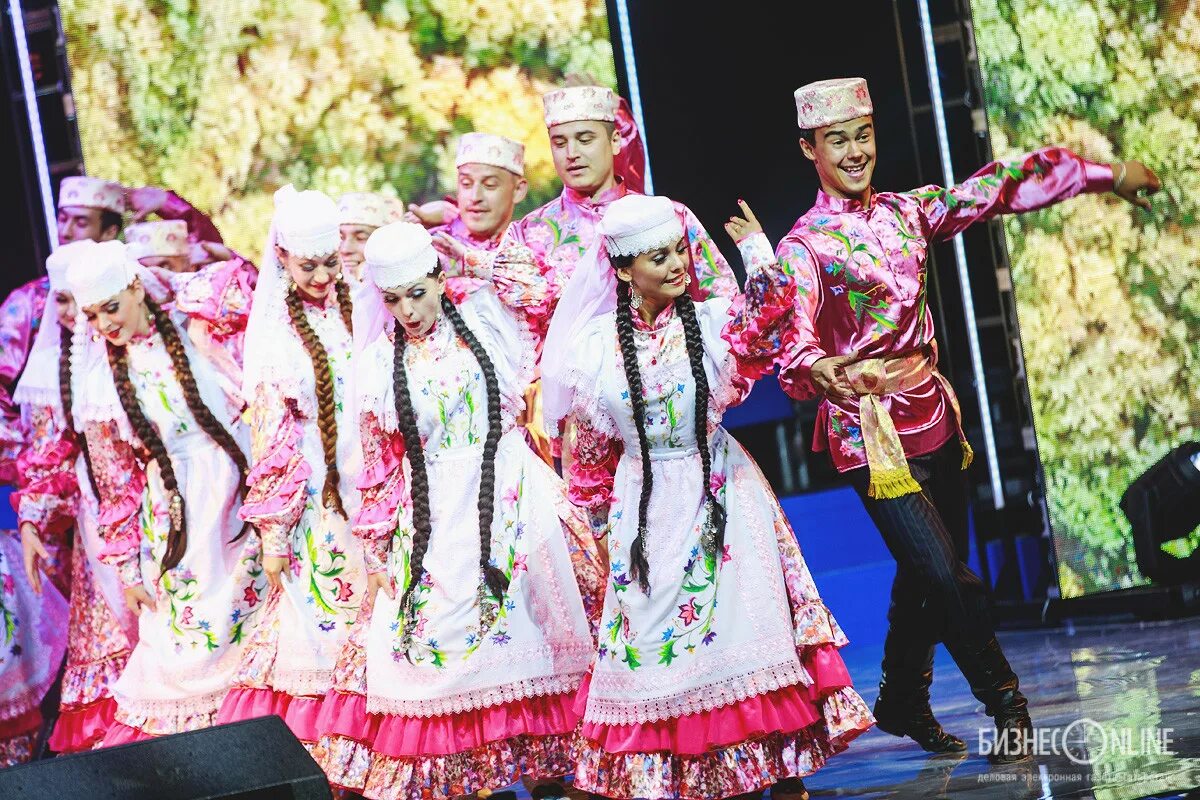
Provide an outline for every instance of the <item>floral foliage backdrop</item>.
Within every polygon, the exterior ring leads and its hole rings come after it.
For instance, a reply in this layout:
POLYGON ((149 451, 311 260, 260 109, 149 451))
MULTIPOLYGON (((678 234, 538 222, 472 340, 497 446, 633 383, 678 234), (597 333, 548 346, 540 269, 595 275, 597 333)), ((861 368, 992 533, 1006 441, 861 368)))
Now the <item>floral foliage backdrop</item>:
POLYGON ((1060 589, 1065 597, 1144 584, 1137 569, 1129 527, 1117 504, 1128 485, 1171 448, 1200 434, 1200 0, 973 0, 972 6, 994 150, 1003 159, 1051 143, 1061 143, 1096 161, 1143 160, 1166 184, 1149 215, 1108 196, 1087 196, 1045 211, 1006 220, 1021 333, 1058 560, 1060 589))
POLYGON ((531 191, 523 209, 543 202, 558 192, 539 97, 572 72, 584 72, 615 88, 615 72, 604 0, 61 0, 87 172, 133 185, 153 184, 171 188, 211 214, 228 242, 238 251, 256 258, 268 226, 274 190, 287 182, 337 195, 345 191, 382 190, 407 202, 431 199, 452 187, 456 136, 471 129, 498 133, 524 142, 531 191))

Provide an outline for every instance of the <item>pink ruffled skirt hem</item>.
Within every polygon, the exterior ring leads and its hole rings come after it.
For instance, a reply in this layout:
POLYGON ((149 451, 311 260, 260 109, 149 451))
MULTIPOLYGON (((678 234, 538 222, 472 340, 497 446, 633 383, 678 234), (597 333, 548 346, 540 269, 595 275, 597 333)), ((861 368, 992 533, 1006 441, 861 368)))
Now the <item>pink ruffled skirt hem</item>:
POLYGON ((110 695, 80 708, 61 711, 48 744, 51 750, 58 753, 71 753, 84 751, 90 749, 103 739, 110 728, 114 725, 117 706, 115 701, 110 695))
POLYGON ((306 744, 314 744, 320 739, 321 731, 318 722, 324 700, 318 697, 294 696, 286 693, 264 688, 234 688, 226 697, 217 716, 217 724, 222 724, 274 715, 281 717, 295 736, 306 744))

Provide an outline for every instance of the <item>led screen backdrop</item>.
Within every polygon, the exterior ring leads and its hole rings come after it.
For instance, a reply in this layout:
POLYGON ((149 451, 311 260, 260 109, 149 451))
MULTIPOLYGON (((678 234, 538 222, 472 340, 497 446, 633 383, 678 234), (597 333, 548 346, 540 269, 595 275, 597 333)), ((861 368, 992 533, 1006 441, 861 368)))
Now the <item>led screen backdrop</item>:
MULTIPOLYGON (((1200 48, 1200 0, 973 0, 972 8, 994 150, 998 158, 1008 158, 1049 143, 1061 143, 1096 161, 1141 159, 1157 172, 1168 188, 1155 200, 1153 215, 1140 212, 1110 196, 1088 196, 1039 213, 1005 220, 1021 334, 1063 595, 1069 597, 1144 584, 1136 566, 1129 528, 1117 505, 1126 487, 1173 446, 1200 435, 1200 48)), ((1178 540, 1174 546, 1184 553, 1196 544, 1178 540)))
POLYGON ((190 0, 62 0, 61 6, 87 173, 134 185, 153 184, 172 188, 211 215, 228 242, 238 251, 257 259, 268 227, 274 189, 287 182, 337 195, 344 191, 384 190, 405 200, 426 199, 451 186, 456 135, 473 129, 501 133, 524 142, 531 193, 523 207, 531 207, 558 192, 542 117, 540 95, 572 72, 583 72, 615 88, 615 71, 604 0, 190 0))

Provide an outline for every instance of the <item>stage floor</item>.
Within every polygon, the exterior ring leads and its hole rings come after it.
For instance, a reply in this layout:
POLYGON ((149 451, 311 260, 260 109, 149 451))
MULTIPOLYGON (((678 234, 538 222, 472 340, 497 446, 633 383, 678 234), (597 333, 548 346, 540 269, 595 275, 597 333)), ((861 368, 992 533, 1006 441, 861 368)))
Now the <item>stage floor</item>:
MULTIPOLYGON (((1002 632, 1000 639, 1021 680, 1046 752, 1022 764, 992 767, 981 753, 981 733, 990 742, 989 722, 947 654, 939 647, 933 694, 934 710, 945 727, 968 742, 970 756, 959 760, 930 759, 912 743, 876 731, 868 732, 806 782, 813 797, 910 798, 1094 798, 1098 800, 1136 800, 1149 797, 1182 797, 1200 784, 1200 620, 1185 620, 1151 624, 1093 625, 1047 631, 1002 632)), ((877 693, 879 666, 862 652, 849 666, 860 693, 872 704, 877 693)))

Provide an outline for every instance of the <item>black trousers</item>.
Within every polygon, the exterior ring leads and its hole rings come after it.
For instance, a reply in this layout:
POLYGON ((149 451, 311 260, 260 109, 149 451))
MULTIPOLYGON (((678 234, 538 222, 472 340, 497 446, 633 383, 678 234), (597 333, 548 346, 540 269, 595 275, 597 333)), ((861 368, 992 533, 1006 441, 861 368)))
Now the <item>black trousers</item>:
POLYGON ((897 563, 888 616, 889 628, 884 660, 885 678, 903 693, 927 693, 932 671, 933 648, 938 641, 988 641, 994 634, 989 612, 990 603, 983 581, 967 565, 969 545, 968 488, 961 468, 962 452, 958 438, 952 438, 934 453, 909 459, 910 470, 923 492, 892 499, 873 499, 867 496, 869 477, 867 468, 853 470, 847 475, 897 563))

